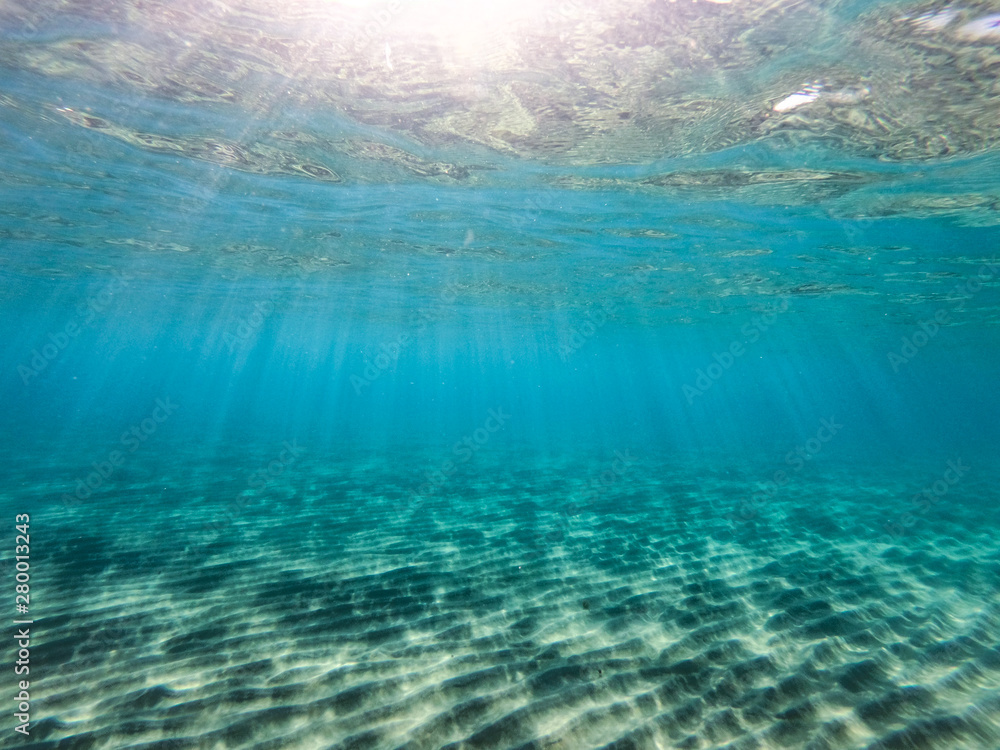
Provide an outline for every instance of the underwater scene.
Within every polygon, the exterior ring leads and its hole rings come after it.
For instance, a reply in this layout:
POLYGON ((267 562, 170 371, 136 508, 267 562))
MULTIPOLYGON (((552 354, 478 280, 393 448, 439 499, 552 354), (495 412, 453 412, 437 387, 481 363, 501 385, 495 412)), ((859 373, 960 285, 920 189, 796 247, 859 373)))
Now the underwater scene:
POLYGON ((6 525, 0 555, 5 616, 0 747, 37 750, 587 750, 853 750, 998 750, 1000 743, 1000 5, 994 0, 578 0, 0 0, 0 517, 6 525))

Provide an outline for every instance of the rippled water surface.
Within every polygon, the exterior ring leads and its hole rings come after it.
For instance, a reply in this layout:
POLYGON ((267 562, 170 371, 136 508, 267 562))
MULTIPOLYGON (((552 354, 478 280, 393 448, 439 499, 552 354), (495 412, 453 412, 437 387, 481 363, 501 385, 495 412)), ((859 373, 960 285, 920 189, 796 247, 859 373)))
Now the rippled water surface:
POLYGON ((1000 746, 1000 396, 1000 7, 996 3, 631 1, 193 2, 0 2, 0 509, 8 527, 0 563, 8 603, 0 747, 85 749, 491 748, 991 750, 1000 746))

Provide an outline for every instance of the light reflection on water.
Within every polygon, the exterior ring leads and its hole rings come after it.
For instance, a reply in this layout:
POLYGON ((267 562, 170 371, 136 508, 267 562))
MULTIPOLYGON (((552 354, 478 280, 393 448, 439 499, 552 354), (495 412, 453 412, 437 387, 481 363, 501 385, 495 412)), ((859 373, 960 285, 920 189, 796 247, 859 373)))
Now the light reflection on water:
POLYGON ((32 515, 32 733, 28 747, 177 748, 671 747, 980 748, 997 745, 998 647, 996 576, 998 233, 994 8, 920 3, 558 2, 476 5, 377 3, 170 3, 38 3, 0 7, 0 403, 0 509, 32 515))

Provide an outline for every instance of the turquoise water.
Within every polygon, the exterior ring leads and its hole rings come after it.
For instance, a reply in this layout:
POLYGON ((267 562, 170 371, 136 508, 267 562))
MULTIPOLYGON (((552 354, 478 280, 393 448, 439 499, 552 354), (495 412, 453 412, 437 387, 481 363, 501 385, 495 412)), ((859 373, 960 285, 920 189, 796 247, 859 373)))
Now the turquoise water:
POLYGON ((791 748, 1000 748, 1000 391, 1000 172, 996 128, 996 6, 913 3, 513 3, 477 9, 430 0, 408 4, 47 3, 0 6, 0 457, 0 508, 10 525, 0 560, 9 597, 1 748, 791 748), (19 614, 15 597, 26 560, 31 599, 19 614), (28 658, 14 643, 29 628, 28 658))

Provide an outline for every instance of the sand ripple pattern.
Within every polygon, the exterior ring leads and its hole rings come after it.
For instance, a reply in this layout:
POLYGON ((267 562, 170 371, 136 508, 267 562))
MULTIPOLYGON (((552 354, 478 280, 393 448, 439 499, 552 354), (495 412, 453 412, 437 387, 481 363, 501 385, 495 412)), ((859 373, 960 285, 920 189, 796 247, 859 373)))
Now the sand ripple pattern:
POLYGON ((43 593, 33 660, 36 725, 26 748, 165 749, 198 748, 406 748, 788 748, 835 749, 986 748, 1000 744, 1000 544, 989 530, 997 520, 986 484, 962 486, 904 537, 880 541, 879 524, 898 497, 896 479, 829 474, 801 479, 789 494, 749 520, 732 511, 752 475, 644 465, 621 486, 583 504, 568 504, 579 488, 565 468, 461 476, 436 496, 414 505, 401 490, 412 477, 398 468, 304 465, 295 484, 275 488, 218 528, 206 524, 220 517, 221 503, 196 494, 206 478, 195 471, 157 506, 135 502, 164 485, 117 488, 94 506, 49 509, 33 589, 43 593))

